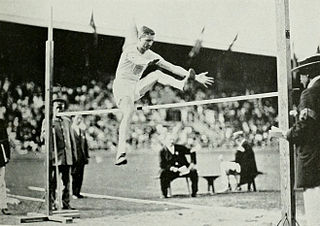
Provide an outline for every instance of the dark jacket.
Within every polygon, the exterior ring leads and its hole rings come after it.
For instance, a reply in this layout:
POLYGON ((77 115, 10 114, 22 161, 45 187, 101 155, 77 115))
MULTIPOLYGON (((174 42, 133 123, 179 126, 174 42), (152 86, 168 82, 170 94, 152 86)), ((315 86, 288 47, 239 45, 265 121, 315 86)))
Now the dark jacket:
POLYGON ((2 119, 0 119, 0 167, 2 167, 6 165, 9 162, 10 158, 10 148, 8 136, 7 131, 7 126, 6 122, 2 119))
POLYGON ((257 164, 256 166, 255 156, 252 148, 250 144, 246 141, 244 141, 242 145, 243 149, 244 147, 244 152, 238 150, 236 153, 235 158, 235 162, 236 162, 240 165, 241 169, 240 174, 240 185, 248 183, 251 183, 254 178, 258 175, 257 164))
POLYGON ((172 154, 168 148, 164 147, 160 152, 160 168, 163 170, 170 170, 170 166, 171 168, 173 166, 178 168, 185 165, 185 166, 189 167, 190 163, 188 161, 186 157, 186 155, 190 155, 191 157, 191 163, 196 164, 196 154, 195 152, 191 152, 191 150, 182 145, 179 145, 175 144, 174 147, 174 154, 172 154))
POLYGON ((76 151, 77 160, 73 163, 79 165, 83 165, 88 164, 89 155, 88 150, 89 149, 86 137, 85 131, 81 129, 80 128, 78 134, 73 127, 72 129, 71 127, 71 137, 73 141, 74 146, 74 150, 76 151))
MULTIPOLYGON (((57 152, 58 156, 58 165, 73 165, 73 162, 76 161, 77 157, 76 153, 74 149, 73 139, 71 139, 71 120, 66 117, 60 117, 62 118, 58 118, 54 119, 52 125, 54 129, 56 137, 57 152)), ((53 136, 50 138, 52 143, 51 149, 49 153, 49 158, 52 165, 56 164, 55 163, 54 144, 53 136)), ((45 120, 43 120, 42 129, 42 133, 41 137, 44 137, 45 127, 45 120)))
POLYGON ((297 166, 296 185, 297 188, 311 188, 320 185, 320 118, 320 80, 317 80, 312 87, 305 89, 302 93, 300 98, 299 109, 300 113, 305 109, 310 109, 315 112, 317 116, 316 118, 309 116, 305 119, 300 119, 294 125, 287 133, 287 139, 291 142, 296 146, 297 155, 296 168, 297 166))

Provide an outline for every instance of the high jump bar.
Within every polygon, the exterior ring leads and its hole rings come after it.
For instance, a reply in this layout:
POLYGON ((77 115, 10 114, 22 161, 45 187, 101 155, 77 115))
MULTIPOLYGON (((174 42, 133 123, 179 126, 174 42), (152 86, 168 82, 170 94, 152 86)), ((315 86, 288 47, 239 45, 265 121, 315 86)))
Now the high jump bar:
MULTIPOLYGON (((178 103, 165 104, 159 105, 139 106, 135 109, 138 110, 152 110, 159 109, 178 108, 199 105, 214 104, 219 103, 223 103, 237 101, 255 99, 268 98, 272 97, 276 97, 278 96, 278 92, 267 92, 269 93, 256 94, 231 97, 213 99, 194 101, 178 103)), ((66 116, 87 115, 93 115, 102 114, 115 113, 119 112, 119 109, 115 108, 113 109, 102 109, 96 110, 78 111, 64 112, 60 112, 56 115, 59 116, 66 116)))

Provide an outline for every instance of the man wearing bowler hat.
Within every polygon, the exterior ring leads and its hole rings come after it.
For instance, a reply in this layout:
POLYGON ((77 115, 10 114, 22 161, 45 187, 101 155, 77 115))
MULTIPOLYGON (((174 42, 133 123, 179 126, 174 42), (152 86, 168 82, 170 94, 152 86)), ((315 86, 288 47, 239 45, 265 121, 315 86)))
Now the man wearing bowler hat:
MULTIPOLYGON (((56 191, 57 188, 56 171, 55 165, 57 164, 59 173, 60 173, 64 188, 62 195, 62 209, 73 209, 70 205, 70 182, 71 168, 76 158, 76 154, 73 150, 73 142, 71 138, 71 121, 69 118, 62 116, 61 117, 57 116, 58 112, 64 111, 67 103, 66 99, 60 98, 53 98, 53 116, 52 127, 54 131, 54 135, 50 138, 52 142, 52 148, 49 152, 50 165, 49 166, 49 174, 50 186, 49 188, 51 203, 53 203, 53 210, 57 209, 56 191), (57 159, 55 159, 55 151, 57 151, 57 159)), ((44 139, 45 126, 45 122, 43 120, 41 138, 44 139)), ((59 190, 57 194, 61 193, 59 190)))
POLYGON ((320 219, 319 211, 320 207, 320 54, 318 54, 307 58, 299 63, 299 66, 292 70, 296 71, 300 74, 307 76, 310 80, 305 90, 301 94, 299 106, 299 115, 298 120, 288 131, 281 134, 276 134, 280 137, 286 138, 291 143, 295 144, 297 153, 296 169, 296 187, 305 189, 303 193, 305 210, 307 221, 309 226, 319 225, 320 219))

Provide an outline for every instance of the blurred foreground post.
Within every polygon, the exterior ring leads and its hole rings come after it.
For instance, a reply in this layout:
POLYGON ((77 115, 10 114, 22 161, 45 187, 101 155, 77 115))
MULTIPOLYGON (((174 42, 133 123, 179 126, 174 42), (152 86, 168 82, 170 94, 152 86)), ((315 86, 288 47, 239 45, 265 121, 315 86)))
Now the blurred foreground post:
MULTIPOLYGON (((278 108, 279 128, 284 131, 289 130, 289 111, 292 107, 292 88, 291 65, 290 42, 289 10, 289 0, 275 0, 277 31, 277 70, 278 92, 279 93, 278 100, 278 108)), ((290 143, 283 139, 279 139, 281 184, 281 205, 282 225, 289 226, 294 226, 296 221, 296 209, 294 187, 294 157, 293 146, 288 144, 290 143)))

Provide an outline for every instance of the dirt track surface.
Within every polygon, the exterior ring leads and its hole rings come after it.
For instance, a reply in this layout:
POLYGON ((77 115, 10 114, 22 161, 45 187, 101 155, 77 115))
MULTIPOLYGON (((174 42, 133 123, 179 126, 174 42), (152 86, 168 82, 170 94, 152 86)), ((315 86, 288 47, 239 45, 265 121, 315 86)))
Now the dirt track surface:
MULTIPOLYGON (((73 225, 99 225, 122 226, 130 225, 137 226, 179 226, 183 225, 202 226, 266 226, 277 225, 281 218, 281 212, 279 208, 275 208, 270 203, 265 203, 261 197, 268 196, 271 200, 279 196, 279 192, 260 192, 254 193, 242 192, 234 193, 210 195, 202 195, 196 198, 192 198, 185 196, 177 196, 167 199, 156 199, 152 200, 148 199, 126 198, 116 196, 105 199, 97 199, 89 198, 73 201, 74 205, 79 211, 80 215, 80 219, 74 219, 73 225), (254 201, 246 202, 249 197, 254 201), (244 207, 243 203, 248 203, 244 207)), ((7 217, 1 216, 0 219, 2 224, 6 223, 17 224, 19 216, 15 216, 7 217)), ((298 217, 299 225, 305 225, 305 221, 303 213, 299 210, 298 217)), ((60 223, 48 222, 35 223, 27 225, 61 225, 60 223)))
MULTIPOLYGON (((202 207, 197 208, 173 210, 150 212, 145 212, 120 216, 120 215, 95 218, 76 219, 72 225, 84 225, 82 226, 93 225, 97 226, 99 225, 122 226, 130 225, 131 226, 165 226, 163 225, 172 226, 217 226, 266 226, 277 225, 277 224, 281 218, 279 211, 271 211, 252 209, 240 209, 229 207, 202 207)), ((46 222, 45 223, 29 224, 32 225, 62 225, 58 223, 46 222)), ((305 219, 298 219, 299 225, 305 225, 305 219)))
MULTIPOLYGON (((71 200, 71 205, 79 210, 81 219, 74 219, 74 225, 105 225, 162 226, 189 225, 194 226, 252 226, 277 225, 281 218, 279 182, 279 157, 277 153, 269 151, 257 152, 258 169, 266 173, 256 179, 259 192, 246 192, 245 186, 242 192, 208 195, 206 181, 201 177, 199 181, 199 194, 197 198, 190 198, 187 193, 185 180, 172 181, 173 197, 165 200, 159 198, 160 194, 159 181, 154 178, 158 172, 158 155, 153 153, 129 154, 129 164, 125 167, 117 167, 113 166, 114 155, 101 156, 103 161, 94 161, 96 157, 92 155, 91 160, 85 171, 85 179, 82 192, 110 196, 109 198, 99 199, 90 198, 71 200)), ((7 185, 11 193, 39 198, 43 198, 44 193, 28 190, 27 186, 44 186, 44 170, 42 162, 34 158, 12 159, 7 172, 7 185)), ((0 224, 5 225, 17 224, 20 216, 24 216, 29 212, 43 212, 44 206, 40 203, 29 201, 21 201, 20 205, 9 205, 9 209, 13 212, 13 216, 6 216, 0 215, 0 224)), ((217 153, 199 153, 198 164, 200 174, 217 173, 217 153)), ((297 192, 297 218, 300 226, 305 224, 303 205, 301 192, 297 192)), ((62 225, 52 221, 27 225, 62 225)), ((215 188, 219 190, 219 178, 215 183, 215 188)), ((231 154, 224 153, 226 158, 231 158, 231 154)))

